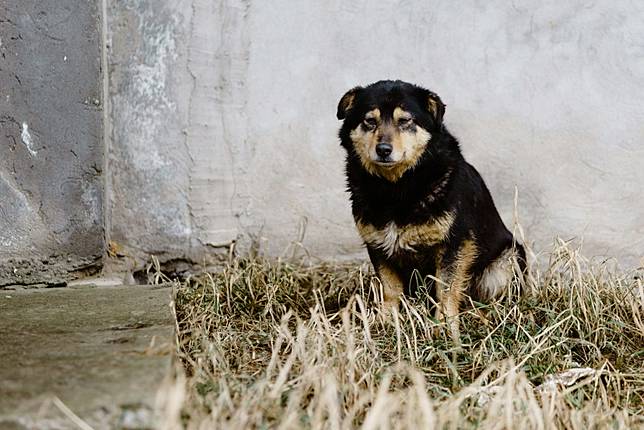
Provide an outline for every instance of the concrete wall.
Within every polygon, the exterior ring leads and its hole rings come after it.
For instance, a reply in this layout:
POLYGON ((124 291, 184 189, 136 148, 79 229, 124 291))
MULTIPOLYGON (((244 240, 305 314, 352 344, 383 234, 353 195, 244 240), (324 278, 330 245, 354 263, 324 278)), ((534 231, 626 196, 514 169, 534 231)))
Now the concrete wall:
POLYGON ((583 237, 587 254, 616 256, 629 265, 644 256, 644 168, 644 104, 640 102, 644 83, 644 6, 639 2, 528 1, 450 2, 370 1, 311 1, 109 0, 110 84, 112 131, 110 158, 111 237, 123 254, 143 256, 153 252, 165 258, 198 258, 233 241, 246 250, 253 241, 270 255, 291 255, 299 241, 311 256, 326 259, 364 257, 350 215, 343 177, 343 154, 336 137, 335 107, 340 96, 350 87, 384 78, 400 78, 426 86, 439 93, 447 105, 446 124, 460 140, 467 158, 480 170, 489 185, 506 222, 512 222, 514 188, 518 187, 520 220, 537 250, 548 247, 554 236, 583 237))
POLYGON ((239 0, 6 0, 0 4, 0 284, 41 282, 53 284, 97 269, 104 246, 104 226, 111 255, 139 269, 152 253, 164 261, 209 262, 233 243, 241 253, 256 247, 273 256, 309 255, 321 259, 365 258, 353 226, 343 179, 343 152, 337 141, 336 101, 350 87, 384 78, 400 78, 430 87, 447 103, 446 123, 461 140, 466 156, 485 176, 505 220, 511 224, 514 188, 518 187, 520 220, 537 250, 547 248, 554 236, 583 237, 587 254, 617 256, 627 264, 637 263, 644 254, 644 168, 644 105, 640 101, 644 83, 644 6, 639 2, 479 2, 341 1, 307 2, 239 0), (101 44, 105 45, 109 73, 104 88, 101 73, 101 44), (106 7, 105 40, 101 40, 101 7, 106 7))
POLYGON ((41 283, 54 284, 98 269, 103 251, 102 177, 103 163, 102 126, 102 86, 100 76, 100 25, 98 4, 84 0, 5 0, 0 3, 0 285, 41 283))
POLYGON ((190 186, 188 170, 193 163, 187 150, 185 132, 189 115, 188 99, 191 88, 186 69, 187 45, 179 36, 179 30, 189 30, 190 3, 185 1, 171 1, 109 0, 107 4, 107 46, 108 58, 110 131, 107 143, 108 151, 108 190, 106 203, 108 240, 114 252, 124 257, 126 263, 131 266, 133 257, 140 257, 139 264, 147 259, 149 254, 171 258, 180 256, 189 251, 191 242, 189 198, 190 186))

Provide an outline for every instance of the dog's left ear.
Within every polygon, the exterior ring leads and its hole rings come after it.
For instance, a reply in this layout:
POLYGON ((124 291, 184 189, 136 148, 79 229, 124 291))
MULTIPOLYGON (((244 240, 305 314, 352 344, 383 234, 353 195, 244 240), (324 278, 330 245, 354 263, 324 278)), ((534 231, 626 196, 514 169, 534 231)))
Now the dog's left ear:
POLYGON ((445 105, 437 94, 425 89, 421 89, 421 101, 427 109, 432 115, 437 124, 442 124, 443 118, 445 111, 445 105))
POLYGON ((337 119, 342 120, 346 118, 347 114, 353 106, 357 93, 364 88, 357 86, 345 93, 341 99, 338 105, 337 112, 337 119))

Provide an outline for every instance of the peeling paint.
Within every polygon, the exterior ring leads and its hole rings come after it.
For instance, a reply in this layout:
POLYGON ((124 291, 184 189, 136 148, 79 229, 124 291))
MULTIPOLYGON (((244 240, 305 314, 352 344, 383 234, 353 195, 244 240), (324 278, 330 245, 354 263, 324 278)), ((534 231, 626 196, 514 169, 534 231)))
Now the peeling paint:
POLYGON ((101 196, 96 184, 83 182, 82 187, 81 201, 86 212, 86 216, 81 220, 86 226, 90 226, 100 219, 101 215, 101 196))
POLYGON ((190 10, 188 1, 162 2, 155 0, 131 0, 122 2, 109 2, 106 35, 110 47, 106 61, 110 73, 106 84, 111 95, 109 115, 111 122, 109 130, 109 194, 107 198, 110 230, 107 237, 126 246, 134 254, 174 250, 184 253, 189 251, 191 233, 188 203, 188 155, 182 152, 184 111, 180 107, 184 103, 182 89, 177 87, 177 61, 181 52, 182 23, 190 10))
POLYGON ((128 150, 137 169, 142 170, 160 170, 168 167, 172 162, 167 155, 162 153, 154 143, 159 137, 159 133, 166 126, 167 116, 176 111, 176 102, 171 98, 167 88, 167 82, 170 77, 169 65, 177 57, 175 38, 177 23, 175 18, 171 17, 161 20, 155 20, 152 16, 153 11, 145 11, 139 15, 137 33, 144 35, 143 44, 142 60, 133 66, 131 91, 127 96, 124 108, 129 109, 129 116, 138 123, 129 129, 131 136, 127 139, 131 144, 128 150))
POLYGON ((22 243, 31 243, 30 235, 34 232, 41 232, 46 231, 46 227, 39 216, 34 216, 37 212, 37 208, 32 205, 28 196, 18 185, 10 175, 0 170, 0 195, 3 199, 0 203, 0 242, 5 249, 10 249, 22 243))
POLYGON ((3 210, 7 202, 10 201, 7 197, 11 196, 12 193, 15 197, 13 200, 19 200, 20 204, 31 210, 29 200, 23 191, 19 189, 19 188, 15 182, 11 177, 1 170, 0 171, 0 190, 4 191, 0 195, 4 196, 3 197, 3 206, 0 206, 0 215, 2 215, 4 211, 3 210), (2 190, 3 185, 9 189, 2 190))
POLYGON ((24 144, 29 152, 32 156, 36 156, 37 155, 37 151, 33 148, 33 140, 31 135, 29 132, 29 128, 27 123, 23 122, 22 124, 21 139, 24 144))

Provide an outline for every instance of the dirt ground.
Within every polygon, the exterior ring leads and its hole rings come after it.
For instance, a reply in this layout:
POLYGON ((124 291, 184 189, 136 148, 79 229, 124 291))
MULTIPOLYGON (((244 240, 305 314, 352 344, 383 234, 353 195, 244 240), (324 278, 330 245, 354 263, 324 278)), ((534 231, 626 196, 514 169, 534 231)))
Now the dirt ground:
POLYGON ((171 287, 132 286, 98 287, 89 284, 63 288, 0 290, 0 364, 0 428, 27 428, 50 429, 79 428, 75 415, 95 429, 108 428, 151 428, 156 391, 169 369, 173 347, 173 319, 170 306, 171 287))

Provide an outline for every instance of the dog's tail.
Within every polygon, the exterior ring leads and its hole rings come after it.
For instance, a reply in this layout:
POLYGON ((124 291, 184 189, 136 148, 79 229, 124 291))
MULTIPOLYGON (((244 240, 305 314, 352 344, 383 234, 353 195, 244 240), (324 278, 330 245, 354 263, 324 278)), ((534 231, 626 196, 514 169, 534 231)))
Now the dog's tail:
POLYGON ((515 251, 515 255, 517 266, 515 266, 515 275, 518 282, 518 288, 519 286, 518 294, 523 295, 530 290, 528 282, 529 276, 529 269, 526 252, 524 246, 516 240, 514 244, 515 251))
POLYGON ((525 249, 523 245, 516 240, 514 244, 516 250, 516 254, 517 262, 520 274, 524 277, 526 276, 528 268, 526 253, 525 249))

